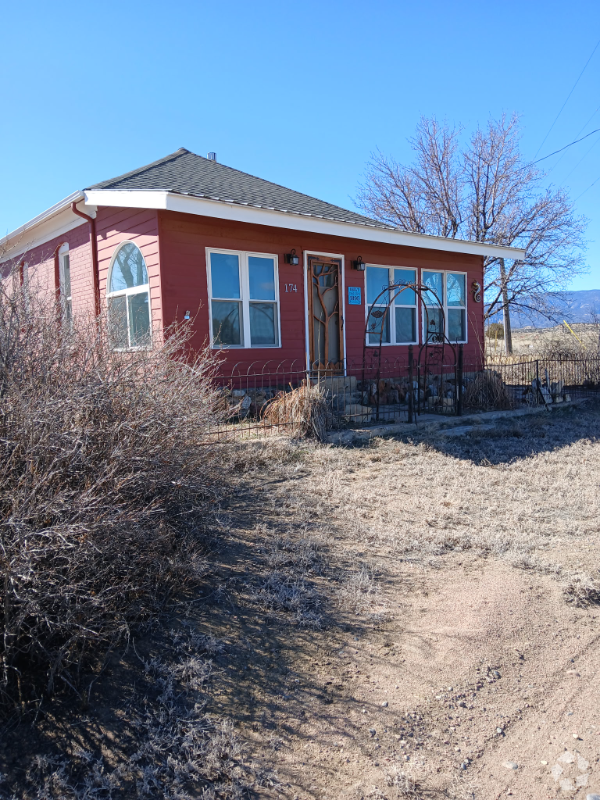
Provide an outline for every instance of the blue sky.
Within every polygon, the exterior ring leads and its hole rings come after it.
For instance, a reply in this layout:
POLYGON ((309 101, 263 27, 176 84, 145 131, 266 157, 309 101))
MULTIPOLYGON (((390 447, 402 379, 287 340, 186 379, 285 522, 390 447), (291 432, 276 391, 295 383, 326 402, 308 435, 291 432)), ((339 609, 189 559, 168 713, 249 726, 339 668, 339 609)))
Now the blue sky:
MULTIPOLYGON (((0 73, 3 123, 0 127, 0 233, 6 233, 75 190, 142 165, 183 147, 203 155, 213 149, 221 162, 349 208, 371 152, 377 148, 402 160, 410 157, 407 141, 422 113, 462 124, 467 131, 504 112, 519 112, 523 129, 522 149, 527 158, 533 158, 600 37, 600 2, 593 0, 482 3, 478 0, 403 2, 336 0, 291 3, 238 0, 202 2, 63 2, 51 3, 4 4, 0 73)), ((588 188, 600 175, 600 133, 547 162, 548 180, 568 188, 579 212, 589 217, 589 275, 573 281, 571 289, 600 288, 600 181, 588 188)), ((540 151, 543 156, 600 125, 600 46, 540 151)))

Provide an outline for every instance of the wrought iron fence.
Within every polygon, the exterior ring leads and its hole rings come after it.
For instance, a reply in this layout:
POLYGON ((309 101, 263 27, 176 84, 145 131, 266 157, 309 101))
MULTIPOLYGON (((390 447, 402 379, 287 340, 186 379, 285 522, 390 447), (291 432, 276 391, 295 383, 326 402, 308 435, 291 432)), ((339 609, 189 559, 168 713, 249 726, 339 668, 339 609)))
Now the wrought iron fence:
POLYGON ((502 381, 515 408, 524 404, 535 405, 541 404, 550 405, 588 397, 600 396, 600 355, 555 359, 522 358, 518 361, 513 357, 492 357, 487 359, 486 368, 489 373, 497 375, 502 381))
POLYGON ((464 412, 516 408, 526 405, 550 405, 590 396, 600 396, 600 357, 561 359, 541 359, 527 358, 515 363, 497 358, 466 363, 459 347, 456 363, 444 364, 412 358, 412 348, 405 359, 385 359, 376 354, 359 362, 346 361, 344 372, 333 370, 307 370, 304 362, 284 360, 234 367, 230 374, 217 378, 225 420, 211 431, 211 436, 220 439, 259 436, 272 432, 298 429, 299 415, 307 414, 307 403, 313 402, 316 395, 312 390, 318 388, 319 401, 325 409, 327 428, 332 429, 362 427, 366 425, 417 421, 431 415, 460 415, 464 412), (302 392, 308 393, 304 403, 302 392))

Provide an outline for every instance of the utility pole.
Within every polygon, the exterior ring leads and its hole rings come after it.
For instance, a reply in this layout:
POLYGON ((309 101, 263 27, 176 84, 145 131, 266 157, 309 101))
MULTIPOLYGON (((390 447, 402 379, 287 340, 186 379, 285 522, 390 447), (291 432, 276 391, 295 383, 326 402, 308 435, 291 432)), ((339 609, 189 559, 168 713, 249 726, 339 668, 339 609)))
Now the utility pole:
POLYGON ((503 307, 504 338, 505 344, 505 353, 508 355, 513 354, 512 337, 508 299, 508 294, 506 272, 505 264, 503 258, 499 258, 499 264, 500 270, 503 307))

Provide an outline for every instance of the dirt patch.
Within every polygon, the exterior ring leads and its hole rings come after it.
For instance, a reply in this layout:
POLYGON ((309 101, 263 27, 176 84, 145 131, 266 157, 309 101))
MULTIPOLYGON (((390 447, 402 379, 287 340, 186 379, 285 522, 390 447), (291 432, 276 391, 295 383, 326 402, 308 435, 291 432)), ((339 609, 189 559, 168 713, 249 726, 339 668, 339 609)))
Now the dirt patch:
MULTIPOLYGON (((575 577, 591 582, 598 580, 600 444, 597 440, 599 410, 560 412, 537 423, 528 418, 488 434, 452 439, 377 440, 366 446, 345 449, 302 444, 248 445, 255 450, 238 475, 237 491, 220 513, 214 569, 201 596, 190 598, 135 646, 145 663, 156 657, 168 666, 140 677, 126 653, 97 682, 89 710, 73 709, 70 725, 56 732, 56 713, 38 721, 34 739, 22 724, 9 734, 23 744, 10 748, 5 735, 3 771, 18 790, 37 752, 51 758, 74 754, 75 725, 96 763, 103 752, 105 776, 139 749, 141 731, 131 720, 143 705, 155 715, 162 710, 155 682, 176 670, 185 679, 187 712, 199 703, 206 741, 215 736, 214 763, 225 767, 206 782, 171 782, 172 797, 277 797, 302 800, 426 798, 577 798, 600 789, 600 685, 596 666, 600 659, 600 608, 593 602, 578 608, 566 589, 575 577), (201 661, 183 676, 181 669, 195 654, 201 661), (102 731, 101 739, 90 736, 94 726, 102 731)), ((146 797, 139 788, 130 796, 117 789, 87 795, 15 791, 19 797, 146 797)), ((165 757, 180 750, 184 739, 163 739, 165 757)), ((71 784, 87 775, 81 764, 71 784)))

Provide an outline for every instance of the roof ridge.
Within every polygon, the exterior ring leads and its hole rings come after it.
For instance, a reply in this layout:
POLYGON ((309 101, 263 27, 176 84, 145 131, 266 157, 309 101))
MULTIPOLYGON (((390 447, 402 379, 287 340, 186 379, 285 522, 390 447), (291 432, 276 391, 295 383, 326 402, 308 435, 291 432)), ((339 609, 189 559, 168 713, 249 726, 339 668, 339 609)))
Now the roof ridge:
POLYGON ((107 180, 94 184, 93 187, 85 187, 84 191, 92 189, 106 188, 108 185, 119 182, 124 179, 138 175, 152 168, 178 158, 186 154, 190 154, 195 155, 185 148, 179 148, 177 151, 153 162, 144 166, 107 180))

